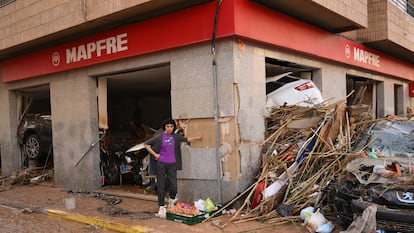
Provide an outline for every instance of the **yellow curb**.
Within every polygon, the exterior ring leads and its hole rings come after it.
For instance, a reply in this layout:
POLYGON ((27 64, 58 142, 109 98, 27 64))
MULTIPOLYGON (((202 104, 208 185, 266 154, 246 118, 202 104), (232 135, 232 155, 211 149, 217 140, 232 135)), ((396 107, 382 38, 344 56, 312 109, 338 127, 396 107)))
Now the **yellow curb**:
POLYGON ((100 227, 115 231, 129 233, 148 233, 149 229, 145 227, 139 226, 129 226, 111 222, 109 222, 105 220, 92 218, 77 214, 73 214, 69 213, 59 210, 47 209, 47 214, 50 216, 57 217, 63 219, 74 221, 81 223, 99 226, 100 227))

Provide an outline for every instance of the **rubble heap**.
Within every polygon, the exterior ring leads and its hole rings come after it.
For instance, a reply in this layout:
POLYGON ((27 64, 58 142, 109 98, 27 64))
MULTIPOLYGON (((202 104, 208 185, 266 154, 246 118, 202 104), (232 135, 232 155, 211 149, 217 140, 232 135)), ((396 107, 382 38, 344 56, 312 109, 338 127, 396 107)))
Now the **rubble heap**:
POLYGON ((342 171, 346 163, 358 155, 352 152, 352 144, 360 137, 361 133, 372 121, 366 111, 362 111, 358 114, 352 113, 352 124, 349 114, 349 109, 355 110, 359 107, 346 107, 346 100, 329 105, 320 104, 313 107, 287 106, 272 109, 271 114, 266 118, 267 126, 266 137, 262 145, 262 160, 260 172, 255 183, 250 186, 244 193, 235 198, 245 198, 244 202, 232 218, 222 225, 222 228, 230 222, 241 222, 256 220, 271 223, 300 220, 299 215, 300 210, 311 205, 318 209, 322 207, 326 197, 324 192, 330 181, 342 171))

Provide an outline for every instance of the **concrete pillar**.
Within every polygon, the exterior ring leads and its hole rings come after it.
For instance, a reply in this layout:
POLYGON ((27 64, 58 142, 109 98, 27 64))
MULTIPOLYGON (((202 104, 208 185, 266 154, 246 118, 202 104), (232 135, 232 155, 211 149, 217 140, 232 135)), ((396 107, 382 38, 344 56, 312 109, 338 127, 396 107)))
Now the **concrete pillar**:
MULTIPOLYGON (((198 125, 204 125, 204 127, 199 129, 203 134, 203 148, 187 147, 183 147, 183 170, 178 173, 178 198, 182 201, 191 201, 201 198, 205 198, 209 197, 216 201, 220 199, 219 186, 221 182, 221 177, 218 177, 217 166, 218 166, 215 149, 215 129, 214 118, 215 114, 214 101, 213 70, 210 47, 210 43, 197 46, 192 46, 180 49, 171 54, 170 62, 171 72, 171 95, 172 117, 175 119, 187 119, 198 120, 198 125)), ((217 65, 219 101, 219 113, 220 117, 233 117, 233 95, 232 90, 233 76, 226 73, 233 71, 232 59, 226 59, 232 55, 231 43, 220 43, 216 44, 220 51, 217 58, 217 65)))
POLYGON ((266 75, 265 52, 263 49, 240 39, 233 40, 234 82, 237 86, 235 96, 237 104, 234 109, 240 131, 240 160, 241 172, 238 184, 238 192, 242 192, 247 187, 254 182, 253 177, 255 177, 260 169, 260 162, 261 144, 264 140, 265 127, 264 110, 266 102, 266 75))
POLYGON ((1 158, 2 176, 6 176, 10 175, 21 167, 22 163, 22 159, 18 143, 17 136, 18 121, 17 112, 17 97, 13 91, 8 91, 5 87, 4 89, 5 84, 0 83, 0 130, 0 150, 1 158))
POLYGON ((192 119, 203 118, 198 120, 198 125, 204 125, 203 132, 204 136, 203 141, 205 148, 186 147, 183 152, 183 171, 179 172, 179 199, 192 201, 196 198, 210 198, 227 202, 253 182, 254 173, 259 169, 260 144, 264 137, 264 119, 262 115, 266 100, 265 87, 265 59, 263 49, 258 49, 241 41, 231 39, 217 42, 216 66, 218 85, 219 121, 220 129, 219 142, 220 149, 227 149, 229 154, 223 155, 226 161, 217 163, 215 147, 214 124, 214 89, 213 81, 214 69, 212 62, 209 44, 184 48, 171 55, 171 82, 172 116, 176 119, 192 119), (217 167, 222 165, 226 165, 219 177, 217 173, 217 167), (217 177, 219 179, 221 194, 219 190, 217 177))
POLYGON ((344 98, 347 94, 346 91, 346 70, 340 69, 336 69, 333 67, 328 66, 321 69, 322 76, 320 78, 322 79, 321 84, 321 92, 324 99, 330 101, 330 103, 334 103, 334 102, 344 98))
POLYGON ((100 186, 100 174, 99 163, 100 159, 98 142, 86 155, 76 168, 75 165, 90 146, 99 137, 98 124, 96 79, 79 72, 73 72, 52 80, 50 84, 50 90, 52 117, 53 144, 55 177, 55 181, 58 186, 64 188, 90 191, 100 186))

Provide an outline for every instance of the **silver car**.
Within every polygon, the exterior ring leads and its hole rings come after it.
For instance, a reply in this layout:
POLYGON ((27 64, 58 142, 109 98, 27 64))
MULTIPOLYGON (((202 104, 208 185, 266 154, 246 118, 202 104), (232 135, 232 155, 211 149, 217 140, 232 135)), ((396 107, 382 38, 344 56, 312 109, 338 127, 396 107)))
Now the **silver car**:
POLYGON ((23 119, 19 127, 18 134, 19 143, 22 147, 24 155, 31 159, 42 159, 52 152, 52 138, 51 117, 50 115, 32 114, 27 114, 23 119))

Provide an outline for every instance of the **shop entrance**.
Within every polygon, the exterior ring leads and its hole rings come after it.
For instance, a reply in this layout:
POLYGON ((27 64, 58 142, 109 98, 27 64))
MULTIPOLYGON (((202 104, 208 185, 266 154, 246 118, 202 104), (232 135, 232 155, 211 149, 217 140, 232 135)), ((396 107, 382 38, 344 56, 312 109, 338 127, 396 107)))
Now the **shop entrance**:
POLYGON ((145 149, 137 149, 130 152, 128 150, 133 146, 138 145, 154 135, 159 128, 162 121, 166 118, 171 117, 171 91, 170 68, 169 63, 125 72, 120 72, 98 77, 99 95, 99 112, 100 122, 107 120, 107 125, 103 124, 100 126, 105 133, 105 136, 101 142, 101 163, 102 185, 134 184, 135 185, 148 185, 151 181, 151 177, 147 169, 148 157, 145 149), (106 103, 101 103, 104 98, 106 103))
POLYGON ((17 133, 18 140, 21 151, 22 164, 25 167, 33 168, 38 167, 53 167, 53 154, 52 131, 52 126, 51 121, 52 119, 50 101, 50 89, 48 85, 39 86, 21 89, 17 91, 18 105, 17 107, 18 111, 18 121, 19 121, 17 133))
POLYGON ((291 75, 305 79, 310 79, 311 81, 314 77, 313 78, 313 73, 318 69, 316 68, 307 66, 288 61, 271 58, 267 58, 265 59, 266 65, 266 78, 271 77, 285 73, 290 72, 291 72, 291 75))
POLYGON ((313 81, 316 68, 309 67, 291 62, 274 59, 266 58, 266 96, 267 94, 266 110, 268 111, 274 107, 278 107, 286 105, 314 106, 316 104, 323 102, 321 92, 313 81))
POLYGON ((377 86, 377 82, 373 80, 362 77, 347 75, 346 80, 346 88, 348 97, 347 102, 347 106, 358 106, 365 109, 361 111, 364 111, 370 113, 374 119, 377 115, 377 92, 376 88, 377 86))

